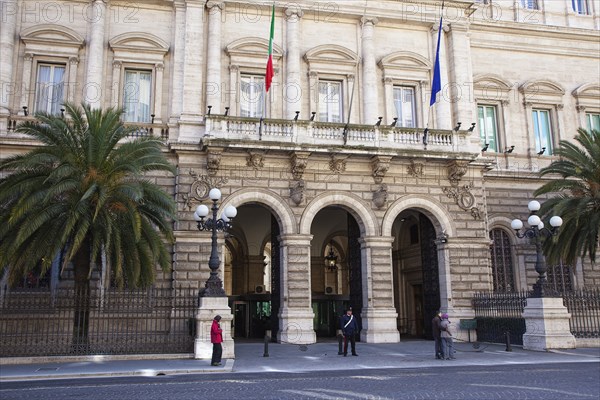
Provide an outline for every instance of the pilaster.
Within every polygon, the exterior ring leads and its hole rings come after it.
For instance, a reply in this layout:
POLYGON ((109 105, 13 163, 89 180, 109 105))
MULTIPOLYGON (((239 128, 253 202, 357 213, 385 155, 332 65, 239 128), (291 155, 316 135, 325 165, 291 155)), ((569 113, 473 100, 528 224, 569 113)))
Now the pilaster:
POLYGON ((13 95, 17 92, 14 83, 16 79, 13 76, 13 65, 16 30, 17 17, 19 13, 18 5, 16 0, 3 1, 0 6, 2 9, 2 15, 0 27, 0 116, 6 115, 10 114, 10 101, 13 95))
POLYGON ((361 19, 362 25, 362 86, 363 107, 362 120, 362 124, 375 124, 378 116, 378 107, 377 78, 374 38, 374 27, 377 23, 379 19, 372 17, 364 17, 361 19))
POLYGON ((221 50, 222 13, 225 7, 225 3, 212 0, 207 2, 206 7, 208 11, 208 38, 207 61, 206 94, 206 104, 212 106, 211 112, 217 114, 221 114, 223 84, 221 78, 221 64, 222 48, 221 50))
POLYGON ((449 128, 455 126, 456 122, 461 122, 465 125, 476 122, 473 113, 473 109, 472 100, 474 97, 472 81, 471 50, 470 39, 468 29, 468 25, 451 23, 450 25, 449 40, 449 55, 448 60, 450 81, 449 92, 451 99, 453 115, 453 120, 447 120, 447 123, 452 124, 449 128))
MULTIPOLYGON (((441 91, 442 92, 438 93, 437 102, 434 107, 435 111, 435 128, 440 129, 450 129, 451 121, 451 104, 448 95, 448 86, 449 82, 448 67, 448 61, 446 46, 446 37, 445 33, 449 29, 444 26, 440 36, 440 51, 439 55, 440 59, 441 91)), ((435 23, 432 28, 431 32, 432 54, 432 64, 435 63, 436 51, 438 37, 439 23, 435 23)), ((431 121, 432 117, 429 117, 427 122, 431 121)), ((432 78, 433 76, 433 69, 432 71, 432 78)))
POLYGON ((104 76, 103 71, 105 47, 105 31, 107 8, 108 0, 92 0, 92 12, 94 17, 89 19, 90 29, 88 47, 86 52, 87 58, 87 66, 83 100, 93 108, 100 108, 103 106, 104 76))
POLYGON ((285 113, 284 116, 285 119, 292 119, 295 115, 295 111, 301 111, 301 84, 300 73, 301 69, 300 56, 300 41, 299 37, 300 33, 300 23, 303 13, 299 7, 289 7, 285 10, 287 35, 286 38, 286 82, 284 90, 285 113))

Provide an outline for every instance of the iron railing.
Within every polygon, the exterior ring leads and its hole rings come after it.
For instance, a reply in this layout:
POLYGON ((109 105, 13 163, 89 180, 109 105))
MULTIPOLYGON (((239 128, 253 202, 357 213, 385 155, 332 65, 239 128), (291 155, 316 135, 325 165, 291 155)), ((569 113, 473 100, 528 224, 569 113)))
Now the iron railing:
MULTIPOLYGON (((511 343, 522 344, 522 336, 525 332, 525 322, 522 315, 528 296, 528 291, 508 293, 493 293, 487 292, 475 294, 472 301, 477 321, 477 332, 479 341, 494 342, 505 342, 505 332, 510 332, 511 343)), ((600 289, 588 288, 561 293, 563 303, 571 315, 570 322, 570 331, 577 338, 600 338, 600 289)))
POLYGON ((142 290, 92 289, 78 293, 72 288, 60 288, 55 290, 24 290, 7 292, 0 300, 0 357, 71 355, 161 354, 192 353, 195 334, 195 318, 198 290, 191 288, 154 288, 142 290))

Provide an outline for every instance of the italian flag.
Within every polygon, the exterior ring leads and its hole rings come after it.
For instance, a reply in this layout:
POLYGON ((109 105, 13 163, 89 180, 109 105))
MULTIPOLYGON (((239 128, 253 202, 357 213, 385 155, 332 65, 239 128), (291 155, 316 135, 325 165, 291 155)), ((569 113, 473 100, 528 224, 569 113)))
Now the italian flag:
POLYGON ((272 53, 274 34, 274 26, 275 10, 275 6, 273 3, 272 10, 271 22, 270 31, 270 36, 268 53, 268 57, 266 69, 266 83, 265 81, 266 92, 269 91, 274 73, 273 70, 273 60, 272 53))

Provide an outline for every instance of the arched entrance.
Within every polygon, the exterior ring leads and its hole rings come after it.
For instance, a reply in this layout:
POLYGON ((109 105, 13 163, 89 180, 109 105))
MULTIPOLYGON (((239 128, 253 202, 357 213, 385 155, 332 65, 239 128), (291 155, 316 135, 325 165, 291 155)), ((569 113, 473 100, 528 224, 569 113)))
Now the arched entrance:
POLYGON ((395 238, 392 249, 394 290, 394 304, 398 314, 398 328, 401 334, 411 336, 432 339, 431 326, 431 321, 437 310, 441 308, 439 269, 436 231, 432 222, 426 215, 414 209, 410 209, 401 212, 396 218, 392 226, 392 234, 395 238))
POLYGON ((361 261, 360 228, 356 220, 350 213, 340 206, 328 206, 319 211, 316 215, 311 226, 311 233, 313 237, 311 248, 311 293, 314 316, 314 327, 317 337, 334 337, 337 333, 339 317, 343 314, 346 307, 352 306, 354 315, 358 318, 360 327, 360 313, 363 307, 362 266, 361 261))
POLYGON ((235 338, 263 338, 266 330, 271 330, 274 338, 279 324, 277 318, 280 301, 280 270, 279 239, 280 229, 278 221, 269 209, 263 205, 250 203, 241 205, 233 227, 228 233, 225 238, 226 249, 225 254, 225 276, 224 285, 234 317, 234 326, 232 332, 235 338))

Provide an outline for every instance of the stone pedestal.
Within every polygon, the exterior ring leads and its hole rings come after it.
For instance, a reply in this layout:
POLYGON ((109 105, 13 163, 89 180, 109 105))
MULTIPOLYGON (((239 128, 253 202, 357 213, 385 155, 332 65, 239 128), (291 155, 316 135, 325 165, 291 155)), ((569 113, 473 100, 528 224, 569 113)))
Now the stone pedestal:
POLYGON ((576 344, 574 336, 570 333, 569 322, 571 316, 566 308, 563 304, 562 298, 528 298, 526 306, 522 315, 526 322, 526 332, 523 336, 523 348, 528 350, 543 351, 554 349, 566 349, 575 348, 576 344))
POLYGON ((400 342, 400 335, 396 325, 397 315, 395 309, 385 309, 379 308, 375 309, 371 308, 366 308, 361 311, 361 319, 363 322, 363 328, 360 333, 361 341, 368 343, 396 343, 400 342))
POLYGON ((231 335, 231 328, 233 317, 229 306, 227 297, 201 297, 199 307, 196 316, 196 322, 197 332, 194 347, 194 359, 210 359, 212 356, 212 345, 210 336, 210 332, 213 320, 216 315, 221 315, 222 318, 220 324, 223 331, 223 341, 222 345, 223 349, 222 359, 230 359, 235 358, 234 342, 231 335))

